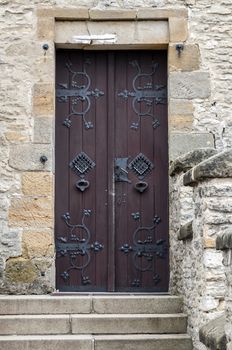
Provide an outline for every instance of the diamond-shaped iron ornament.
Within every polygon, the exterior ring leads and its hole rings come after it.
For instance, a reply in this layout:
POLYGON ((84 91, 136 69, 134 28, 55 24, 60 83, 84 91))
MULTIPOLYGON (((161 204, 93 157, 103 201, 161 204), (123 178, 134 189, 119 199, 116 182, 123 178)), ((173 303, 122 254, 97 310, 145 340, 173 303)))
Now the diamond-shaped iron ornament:
POLYGON ((143 179, 154 167, 154 165, 144 154, 140 153, 129 163, 128 168, 134 171, 134 172, 138 177, 139 179, 143 179))
POLYGON ((83 152, 81 152, 70 162, 69 166, 76 174, 82 178, 92 169, 95 167, 95 163, 91 160, 87 154, 83 152))

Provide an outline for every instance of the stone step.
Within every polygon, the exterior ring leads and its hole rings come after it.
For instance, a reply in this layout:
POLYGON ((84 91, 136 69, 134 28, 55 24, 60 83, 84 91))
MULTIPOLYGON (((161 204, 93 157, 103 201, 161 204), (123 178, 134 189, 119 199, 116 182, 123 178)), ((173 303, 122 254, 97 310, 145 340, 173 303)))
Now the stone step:
POLYGON ((182 312, 182 300, 180 297, 167 295, 111 295, 104 296, 100 295, 80 296, 50 296, 8 296, 2 295, 0 298, 0 315, 35 314, 78 314, 85 313, 126 314, 153 313, 162 314, 170 314, 182 312))
POLYGON ((184 334, 176 335, 168 335, 115 335, 95 336, 73 335, 53 335, 48 336, 44 335, 30 336, 0 336, 0 350, 7 350, 62 350, 66 349, 71 350, 119 350, 123 349, 128 350, 192 350, 192 343, 190 337, 184 334))
POLYGON ((187 317, 183 314, 144 314, 107 314, 98 315, 94 314, 92 315, 71 315, 72 323, 72 333, 75 334, 136 334, 146 334, 152 333, 156 334, 167 333, 185 333, 187 330, 187 317))
POLYGON ((146 315, 140 314, 134 314, 130 315, 126 314, 112 314, 108 315, 92 314, 88 315, 18 315, 0 316, 0 335, 25 335, 48 334, 133 334, 155 334, 168 333, 172 334, 177 333, 182 333, 186 332, 187 326, 187 317, 183 314, 175 314, 171 315, 161 314, 150 314, 146 315))

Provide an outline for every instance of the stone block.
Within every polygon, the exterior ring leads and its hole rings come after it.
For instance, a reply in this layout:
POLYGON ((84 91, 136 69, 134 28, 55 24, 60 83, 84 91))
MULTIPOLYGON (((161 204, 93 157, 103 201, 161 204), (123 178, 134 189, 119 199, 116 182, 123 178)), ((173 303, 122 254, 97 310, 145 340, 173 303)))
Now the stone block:
POLYGON ((181 226, 178 234, 178 240, 182 240, 191 239, 193 236, 193 234, 192 221, 189 222, 185 224, 186 225, 181 226))
POLYGON ((217 238, 216 241, 216 249, 219 250, 225 250, 232 249, 232 229, 228 228, 230 229, 225 229, 224 232, 220 233, 217 238))
POLYGON ((203 99, 210 96, 210 75, 206 72, 196 71, 194 72, 174 72, 170 74, 169 87, 169 94, 171 98, 184 99, 192 99, 199 98, 203 99))
POLYGON ((191 185, 200 181, 207 178, 227 178, 232 177, 232 150, 229 149, 221 152, 203 161, 197 165, 191 170, 188 171, 184 176, 184 185, 191 185))
POLYGON ((29 260, 28 259, 20 258, 9 258, 6 263, 5 274, 5 278, 15 283, 31 283, 35 281, 37 279, 38 275, 38 271, 34 264, 29 260))
POLYGON ((217 150, 213 148, 199 148, 182 155, 175 159, 172 163, 170 167, 170 176, 173 176, 181 172, 185 172, 192 168, 204 160, 209 158, 217 153, 217 150))
POLYGON ((205 237, 203 240, 204 249, 205 248, 216 248, 216 239, 214 238, 209 237, 205 237))
POLYGON ((39 83, 34 85, 33 92, 33 113, 36 115, 49 115, 53 113, 54 111, 54 85, 52 84, 45 84, 39 83))
POLYGON ((90 296, 75 296, 67 295, 63 296, 49 295, 20 295, 14 296, 4 295, 0 295, 0 303, 1 315, 14 315, 18 314, 27 315, 34 314, 32 315, 55 314, 74 314, 91 313, 91 304, 92 300, 90 296))
POLYGON ((201 148, 205 148, 214 147, 214 140, 212 134, 204 133, 181 133, 173 132, 170 134, 169 143, 169 154, 170 160, 174 160, 182 155, 194 150, 201 148))
POLYGON ((141 296, 139 297, 130 295, 132 296, 114 296, 113 298, 109 296, 93 296, 93 309, 95 313, 109 314, 114 313, 125 313, 123 314, 133 313, 137 314, 142 313, 155 313, 160 314, 167 313, 177 313, 181 312, 182 306, 182 300, 180 297, 172 296, 141 296))
POLYGON ((92 9, 90 10, 89 11, 89 16, 91 20, 132 20, 136 19, 137 11, 132 9, 133 10, 127 9, 129 10, 120 9, 104 10, 92 9))
POLYGON ((171 131, 191 131, 192 129, 193 120, 193 116, 189 115, 169 115, 169 127, 171 131))
POLYGON ((39 196, 52 196, 53 190, 53 175, 52 173, 44 172, 27 172, 23 173, 21 178, 22 186, 22 191, 24 195, 39 196))
POLYGON ((22 237, 22 253, 23 257, 29 259, 47 257, 53 257, 54 255, 54 239, 51 230, 44 229, 43 231, 39 230, 34 231, 29 229, 29 230, 23 232, 22 237))
POLYGON ((50 41, 54 40, 55 30, 55 24, 54 17, 38 17, 37 24, 37 39, 42 41, 43 40, 50 41))
POLYGON ((225 329, 225 325, 226 319, 225 321, 225 316, 222 316, 212 320, 202 327, 200 329, 199 333, 200 341, 206 345, 206 346, 212 350, 226 350, 226 345, 227 341, 226 340, 225 329))
POLYGON ((200 310, 207 312, 217 309, 219 305, 219 300, 214 298, 211 296, 203 296, 200 301, 200 310))
MULTIPOLYGON (((125 49, 125 45, 132 48, 144 47, 154 48, 154 45, 164 45, 169 42, 168 23, 165 21, 160 21, 155 21, 91 21, 87 23, 75 21, 71 22, 56 22, 56 36, 55 41, 57 45, 62 45, 68 48, 71 44, 78 48, 86 47, 86 44, 78 43, 75 38, 77 36, 88 35, 86 36, 92 35, 115 34, 115 41, 110 44, 110 48, 123 48, 125 49)), ((103 48, 107 45, 109 49, 109 42, 102 42, 102 40, 92 40, 91 43, 87 46, 95 48, 103 48)))
POLYGON ((14 169, 25 171, 50 171, 52 168, 52 150, 50 145, 38 144, 27 143, 27 144, 12 145, 10 148, 9 165, 14 169), (40 160, 41 156, 46 156, 48 160, 42 164, 40 160))
MULTIPOLYGON (((91 335, 86 336, 82 335, 75 335, 77 336, 71 335, 62 334, 60 335, 43 335, 41 338, 41 335, 21 336, 0 336, 1 350, 23 350, 27 349, 40 350, 61 350, 65 349, 72 350, 93 350, 93 339, 91 335)), ((182 350, 181 348, 177 350, 182 350)), ((190 350, 189 349, 184 350, 190 350)))
POLYGON ((10 315, 5 316, 0 316, 0 334, 3 335, 17 334, 18 335, 28 335, 43 334, 41 335, 50 334, 67 334, 70 332, 70 328, 69 315, 10 315))
POLYGON ((183 334, 177 334, 179 335, 171 334, 160 335, 158 334, 148 334, 144 335, 138 334, 131 334, 127 335, 105 335, 95 336, 94 347, 95 345, 95 350, 117 350, 121 349, 132 350, 149 350, 153 349, 168 350, 193 350, 192 343, 190 336, 183 334))
POLYGON ((169 70, 172 71, 178 71, 176 70, 185 71, 191 71, 198 70, 200 67, 200 55, 199 46, 197 45, 184 45, 184 49, 179 54, 177 50, 176 49, 176 44, 171 44, 169 45, 168 54, 168 62, 169 70))
POLYGON ((49 144, 52 142, 53 128, 53 122, 54 122, 52 118, 41 117, 37 117, 34 121, 34 142, 36 143, 45 144, 49 144))
POLYGON ((169 104, 169 114, 177 116, 192 116, 194 111, 193 102, 189 100, 179 99, 170 99, 169 104))
POLYGON ((53 228, 53 202, 51 197, 37 197, 25 196, 23 197, 13 198, 11 201, 11 205, 9 211, 9 226, 28 228, 53 228))
POLYGON ((183 42, 187 40, 188 36, 188 24, 187 20, 183 18, 171 17, 169 19, 169 28, 170 42, 183 42))
POLYGON ((153 314, 145 315, 121 315, 117 314, 103 315, 92 314, 90 315, 75 315, 71 316, 72 324, 72 332, 75 334, 128 334, 135 333, 139 334, 148 333, 148 334, 155 333, 161 334, 166 333, 185 333, 187 326, 187 318, 184 314, 162 315, 157 315, 153 314))
POLYGON ((167 19, 171 17, 179 18, 187 18, 188 16, 188 10, 182 8, 168 9, 148 8, 139 8, 137 12, 137 18, 141 20, 142 19, 147 19, 145 20, 152 19, 167 19))
POLYGON ((88 8, 80 7, 69 8, 65 8, 53 7, 54 8, 48 7, 41 7, 37 9, 37 16, 40 17, 53 17, 59 20, 85 20, 89 19, 89 13, 88 8))

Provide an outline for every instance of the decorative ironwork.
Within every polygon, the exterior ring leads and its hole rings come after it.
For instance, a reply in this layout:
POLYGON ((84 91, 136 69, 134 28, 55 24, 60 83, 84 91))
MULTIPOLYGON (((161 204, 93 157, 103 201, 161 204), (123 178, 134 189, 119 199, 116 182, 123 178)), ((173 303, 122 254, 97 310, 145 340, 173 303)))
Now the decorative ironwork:
POLYGON ((69 213, 64 214, 62 217, 64 221, 69 229, 69 232, 67 236, 62 236, 58 237, 56 245, 57 249, 57 257, 69 257, 70 266, 64 271, 60 275, 64 281, 69 281, 70 277, 70 271, 76 270, 81 272, 81 280, 83 285, 92 284, 90 279, 86 274, 85 276, 85 271, 91 261, 91 257, 90 252, 92 251, 96 253, 100 252, 104 247, 101 243, 97 242, 90 243, 91 235, 90 231, 87 227, 85 223, 85 218, 91 216, 91 210, 84 209, 83 214, 82 220, 81 224, 71 224, 70 222, 71 218, 69 213), (83 259, 77 259, 81 257, 83 259), (82 238, 79 237, 82 236, 82 238))
POLYGON ((154 167, 154 165, 144 154, 140 153, 130 162, 130 163, 128 166, 129 169, 133 170, 136 175, 137 175, 139 179, 143 179, 154 167))
POLYGON ((87 65, 91 64, 90 60, 86 59, 84 63, 84 68, 82 72, 73 70, 71 61, 66 63, 66 67, 71 75, 71 86, 70 90, 67 83, 58 83, 59 88, 56 91, 56 95, 59 103, 68 103, 70 98, 71 106, 71 111, 62 124, 69 128, 70 128, 72 124, 71 119, 74 116, 78 116, 82 117, 86 129, 94 128, 92 122, 86 120, 86 116, 91 107, 91 103, 90 96, 98 98, 104 95, 104 92, 96 88, 94 90, 90 90, 91 80, 86 70, 87 65), (78 81, 85 79, 85 83, 81 85, 78 81), (81 101, 81 105, 79 109, 79 106, 81 101))
MULTIPOLYGON (((159 258, 165 258, 167 251, 167 246, 166 241, 162 239, 156 240, 155 239, 154 231, 157 226, 162 220, 156 215, 153 220, 153 225, 146 227, 140 224, 140 212, 132 213, 133 219, 139 222, 139 225, 135 231, 133 235, 133 244, 131 245, 127 243, 123 244, 120 248, 121 252, 125 254, 132 254, 133 265, 139 274, 149 271, 153 272, 153 280, 155 285, 159 283, 161 280, 160 276, 154 271, 154 260, 156 255, 159 258), (142 239, 142 235, 146 237, 142 239)), ((132 287, 140 287, 140 279, 137 275, 132 283, 132 287)))
POLYGON ((90 159, 86 153, 82 152, 81 152, 71 161, 69 165, 72 170, 79 176, 82 178, 92 169, 94 168, 96 164, 90 159))
POLYGON ((152 69, 151 73, 143 73, 139 64, 137 60, 133 60, 130 64, 137 69, 137 73, 133 80, 132 84, 134 91, 129 91, 125 89, 124 91, 118 93, 118 96, 124 98, 126 101, 129 97, 133 97, 132 103, 132 107, 135 113, 137 114, 138 120, 132 123, 130 127, 133 129, 138 129, 139 127, 140 121, 142 117, 152 117, 152 125, 155 130, 160 124, 160 121, 153 115, 152 110, 154 104, 165 104, 167 100, 167 94, 165 85, 156 85, 152 86, 152 82, 151 81, 152 77, 156 72, 158 68, 158 63, 152 63, 152 69), (142 86, 137 85, 140 78, 146 78, 150 81, 142 86), (146 111, 141 111, 141 103, 145 103, 146 107, 146 111), (136 104, 140 104, 137 107, 136 104))

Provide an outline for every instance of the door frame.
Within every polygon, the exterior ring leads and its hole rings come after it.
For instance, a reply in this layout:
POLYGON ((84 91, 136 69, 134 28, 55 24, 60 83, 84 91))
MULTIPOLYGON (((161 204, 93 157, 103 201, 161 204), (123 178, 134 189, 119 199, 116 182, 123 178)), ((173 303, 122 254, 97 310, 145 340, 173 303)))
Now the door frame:
MULTIPOLYGON (((99 49, 110 50, 112 49, 131 50, 135 49, 140 50, 151 50, 166 49, 168 52, 168 65, 167 69, 168 77, 168 86, 170 85, 169 80, 170 73, 173 72, 175 66, 181 70, 181 65, 185 63, 181 59, 181 53, 183 49, 183 43, 187 40, 188 34, 188 28, 187 23, 188 11, 182 8, 178 9, 139 9, 127 10, 123 9, 117 10, 91 10, 84 8, 39 7, 37 10, 37 39, 41 42, 41 46, 43 51, 43 69, 41 70, 41 61, 38 61, 37 68, 41 76, 40 80, 44 81, 46 75, 46 83, 49 74, 49 79, 50 84, 53 88, 53 97, 47 101, 47 106, 53 119, 53 130, 55 130, 55 60, 56 48, 81 49, 99 49), (70 38, 70 32, 80 33, 84 27, 90 28, 93 33, 104 32, 104 28, 108 29, 109 23, 113 31, 114 35, 107 39, 102 38, 98 40, 94 40, 87 38, 85 42, 77 34, 77 38, 70 38), (126 28, 127 33, 131 33, 125 38, 122 34, 121 27, 126 28), (150 30, 146 30, 149 26, 150 30)), ((171 124, 173 128, 172 116, 169 107, 169 103, 172 96, 168 88, 168 112, 169 140, 170 138, 171 124)), ((51 284, 55 287, 55 263, 52 269, 52 280, 51 284)), ((53 174, 54 172, 54 137, 51 147, 53 150, 53 174)), ((169 141, 169 154, 172 152, 169 141)), ((53 232, 54 230, 54 212, 53 214, 53 232)), ((178 132, 178 120, 176 129, 178 132)), ((170 216, 169 219, 169 226, 171 226, 170 221, 170 216)))

